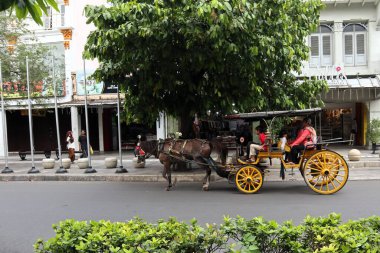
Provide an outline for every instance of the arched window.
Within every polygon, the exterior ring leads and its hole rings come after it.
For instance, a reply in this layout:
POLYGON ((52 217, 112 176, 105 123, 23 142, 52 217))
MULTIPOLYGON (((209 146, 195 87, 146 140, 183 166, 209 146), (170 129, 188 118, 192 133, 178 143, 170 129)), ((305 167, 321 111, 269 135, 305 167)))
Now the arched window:
POLYGON ((330 26, 326 25, 320 25, 317 30, 317 31, 311 34, 309 43, 310 47, 310 67, 327 66, 332 66, 332 30, 330 26))
POLYGON ((346 66, 358 66, 367 64, 367 44, 366 46, 367 40, 367 30, 365 26, 361 24, 344 24, 343 34, 344 38, 343 37, 344 45, 344 62, 346 66))

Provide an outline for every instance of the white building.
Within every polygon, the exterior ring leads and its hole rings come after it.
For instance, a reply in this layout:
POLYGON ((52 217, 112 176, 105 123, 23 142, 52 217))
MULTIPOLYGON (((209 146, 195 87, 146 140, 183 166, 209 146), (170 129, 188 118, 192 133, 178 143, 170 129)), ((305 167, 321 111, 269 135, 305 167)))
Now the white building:
POLYGON ((324 130, 325 137, 341 137, 347 139, 351 130, 353 119, 356 119, 358 132, 357 143, 361 145, 365 145, 365 134, 369 120, 380 117, 380 7, 379 0, 324 0, 325 6, 320 15, 320 25, 317 31, 309 36, 308 42, 311 49, 309 62, 304 63, 303 76, 316 76, 327 79, 330 88, 329 92, 321 95, 327 110, 325 115, 329 120, 325 121, 324 130))
MULTIPOLYGON (((311 48, 310 60, 304 64, 303 76, 317 76, 328 81, 330 88, 329 92, 321 95, 326 107, 326 120, 322 130, 326 137, 340 137, 347 138, 350 132, 353 118, 356 118, 358 131, 357 144, 365 145, 365 133, 369 119, 380 118, 380 5, 379 0, 340 0, 334 1, 324 0, 326 7, 322 10, 320 18, 320 25, 317 31, 308 37, 308 42, 311 48)), ((93 26, 87 24, 83 12, 85 4, 106 4, 106 0, 84 0, 80 1, 58 0, 60 12, 49 10, 49 15, 44 17, 44 26, 39 26, 30 21, 30 29, 35 31, 40 41, 47 44, 54 44, 64 54, 65 64, 65 70, 64 95, 59 98, 61 130, 62 140, 67 130, 74 130, 74 136, 79 136, 80 129, 84 127, 84 104, 83 87, 81 80, 83 76, 83 65, 82 54, 87 37, 93 26)), ((116 100, 115 87, 102 84, 93 84, 92 94, 88 98, 90 106, 89 115, 90 136, 92 141, 91 145, 97 150, 104 151, 117 149, 116 100)), ((7 110, 9 151, 29 150, 29 138, 28 121, 21 109, 26 109, 26 99, 7 100, 7 110)), ((44 107, 45 113, 33 115, 35 146, 36 150, 47 149, 54 150, 57 146, 56 141, 53 102, 53 98, 47 98, 44 107)), ((160 119, 157 123, 157 136, 163 138, 173 129, 167 129, 172 125, 165 115, 160 115, 160 119)), ((86 61, 86 71, 89 75, 98 66, 96 62, 86 61)), ((3 147, 0 145, 0 156, 3 156, 3 147)), ((0 125, 0 143, 2 140, 2 129, 0 125)))
MULTIPOLYGON (((106 4, 106 0, 84 0, 80 1, 58 0, 59 13, 50 7, 48 15, 43 16, 43 26, 39 26, 32 19, 28 20, 28 29, 34 32, 40 43, 47 45, 54 45, 57 51, 64 56, 64 64, 65 80, 63 84, 64 94, 58 98, 61 137, 63 147, 66 131, 72 130, 76 139, 80 134, 80 130, 85 129, 84 108, 84 92, 83 79, 84 67, 82 55, 88 34, 94 27, 85 23, 84 8, 87 4, 95 5, 106 4)), ((116 150, 117 144, 116 105, 117 99, 116 86, 99 83, 89 82, 88 86, 89 122, 90 142, 94 149, 99 151, 116 150)), ((27 99, 6 99, 9 151, 17 151, 30 150, 29 138, 28 119, 26 111, 27 107, 27 99)), ((54 97, 45 97, 44 104, 38 105, 36 101, 32 101, 34 109, 41 108, 39 112, 33 110, 33 121, 35 151, 53 150, 57 148, 56 132, 54 115, 54 97)), ((98 66, 97 61, 86 61, 86 75, 90 75, 98 66)), ((0 146, 0 157, 4 154, 3 146, 0 146)), ((0 125, 0 140, 2 144, 2 128, 0 125)))

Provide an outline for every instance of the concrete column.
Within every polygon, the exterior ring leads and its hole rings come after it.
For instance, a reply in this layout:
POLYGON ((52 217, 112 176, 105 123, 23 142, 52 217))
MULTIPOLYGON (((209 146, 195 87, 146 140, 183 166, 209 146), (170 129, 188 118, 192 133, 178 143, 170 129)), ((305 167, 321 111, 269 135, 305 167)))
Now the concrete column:
POLYGON ((343 55, 344 55, 343 40, 343 22, 335 22, 334 25, 334 29, 333 48, 333 54, 334 52, 333 59, 333 65, 338 66, 344 66, 343 55))
POLYGON ((5 155, 4 139, 3 138, 3 131, 5 131, 5 129, 3 129, 2 118, 3 114, 2 116, 2 112, 0 109, 0 143, 3 145, 0 145, 0 157, 4 157, 5 155))
POLYGON ((160 112, 159 115, 159 117, 156 122, 156 125, 157 139, 165 139, 166 137, 167 128, 166 121, 166 114, 164 112, 160 112))
POLYGON ((99 150, 100 152, 104 152, 104 143, 103 126, 103 109, 102 107, 98 107, 97 109, 98 115, 98 119, 99 137, 99 150))
POLYGON ((380 31, 376 31, 376 23, 369 20, 368 25, 368 29, 367 38, 368 40, 367 45, 367 49, 366 53, 367 57, 368 69, 369 73, 379 73, 380 69, 380 50, 378 46, 378 42, 380 35, 380 31))
POLYGON ((70 108, 71 112, 71 129, 73 133, 75 146, 75 150, 79 150, 79 147, 78 138, 80 134, 81 128, 80 120, 80 116, 78 112, 78 107, 73 106, 73 107, 70 108))

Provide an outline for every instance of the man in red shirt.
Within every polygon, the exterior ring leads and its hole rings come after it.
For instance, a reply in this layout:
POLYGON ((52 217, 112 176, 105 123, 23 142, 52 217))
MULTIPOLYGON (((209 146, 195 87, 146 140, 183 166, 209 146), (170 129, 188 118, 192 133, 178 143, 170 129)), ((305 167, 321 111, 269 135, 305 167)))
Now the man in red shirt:
POLYGON ((314 143, 315 145, 316 143, 316 134, 315 130, 311 125, 311 119, 306 117, 303 121, 303 125, 302 129, 298 132, 297 137, 290 145, 291 147, 291 157, 292 163, 298 163, 298 155, 301 151, 306 149, 304 148, 312 147, 314 143))

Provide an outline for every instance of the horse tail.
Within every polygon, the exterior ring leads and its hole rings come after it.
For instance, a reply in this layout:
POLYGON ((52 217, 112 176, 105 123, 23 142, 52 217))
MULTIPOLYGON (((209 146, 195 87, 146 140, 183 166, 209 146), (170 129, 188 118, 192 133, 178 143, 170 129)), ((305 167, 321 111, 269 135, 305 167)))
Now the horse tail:
POLYGON ((216 172, 218 176, 225 178, 228 178, 229 174, 230 173, 225 170, 221 168, 223 167, 217 165, 217 163, 211 158, 213 157, 209 157, 207 160, 207 162, 212 169, 216 172))

